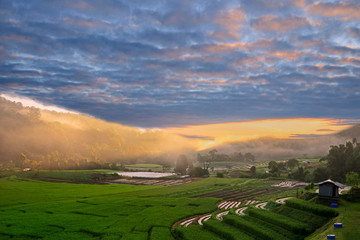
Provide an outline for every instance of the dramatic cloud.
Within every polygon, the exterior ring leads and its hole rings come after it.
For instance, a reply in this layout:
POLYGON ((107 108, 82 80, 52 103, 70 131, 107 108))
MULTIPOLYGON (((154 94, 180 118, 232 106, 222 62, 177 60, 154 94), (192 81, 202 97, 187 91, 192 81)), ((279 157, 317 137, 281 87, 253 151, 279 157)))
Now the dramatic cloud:
POLYGON ((0 94, 7 96, 20 96, 30 98, 45 105, 53 105, 76 112, 84 113, 107 120, 145 128, 161 128, 270 119, 289 119, 306 118, 359 120, 360 114, 359 107, 360 97, 360 21, 359 17, 360 7, 358 1, 282 1, 268 0, 238 1, 234 0, 226 1, 187 0, 181 1, 139 1, 111 0, 106 2, 91 0, 53 1, 33 0, 0 1, 0 94))

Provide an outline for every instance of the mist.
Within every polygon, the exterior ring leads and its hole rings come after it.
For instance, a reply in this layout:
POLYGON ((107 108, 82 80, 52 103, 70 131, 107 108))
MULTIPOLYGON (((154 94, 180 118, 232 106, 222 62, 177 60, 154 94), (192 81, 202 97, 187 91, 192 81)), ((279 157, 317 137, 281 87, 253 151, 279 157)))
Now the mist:
POLYGON ((141 130, 137 128, 104 121, 82 114, 66 113, 44 110, 33 107, 25 107, 20 103, 12 102, 4 98, 0 98, 0 162, 13 164, 19 167, 24 167, 24 161, 32 162, 36 161, 45 169, 59 169, 72 168, 89 163, 95 164, 135 161, 140 158, 146 158, 166 160, 170 161, 179 155, 193 150, 192 140, 180 136, 169 134, 160 130, 141 130))
POLYGON ((307 137, 300 139, 286 139, 267 137, 240 142, 230 143, 218 146, 218 150, 225 153, 240 152, 244 153, 246 152, 250 152, 255 155, 256 159, 261 160, 278 160, 294 158, 321 157, 327 155, 331 145, 335 145, 342 144, 354 138, 359 138, 360 125, 352 127, 354 131, 345 130, 338 133, 325 136, 313 137, 307 137))
MULTIPOLYGON (((152 129, 144 130, 116 123, 112 123, 82 114, 51 111, 32 107, 25 107, 20 103, 12 102, 0 96, 0 164, 8 168, 21 167, 35 167, 43 169, 64 169, 99 168, 107 164, 116 163, 126 163, 145 162, 174 164, 179 154, 185 154, 191 161, 196 159, 198 140, 169 133, 165 131, 152 129)), ((215 148, 221 153, 229 154, 234 152, 251 153, 259 160, 270 160, 309 157, 317 157, 326 155, 331 145, 337 145, 353 138, 360 138, 360 125, 356 125, 350 128, 337 133, 325 136, 283 139, 267 137, 239 142, 226 143, 203 150, 203 153, 215 148)))

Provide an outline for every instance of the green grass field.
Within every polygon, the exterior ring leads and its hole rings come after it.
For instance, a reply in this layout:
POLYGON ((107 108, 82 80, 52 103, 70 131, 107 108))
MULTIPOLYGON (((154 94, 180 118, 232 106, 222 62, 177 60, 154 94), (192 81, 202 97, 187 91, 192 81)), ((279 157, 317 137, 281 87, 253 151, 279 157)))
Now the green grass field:
POLYGON ((0 193, 1 197, 0 204, 0 239, 32 239, 36 238, 49 239, 121 239, 147 239, 152 236, 156 239, 170 239, 170 228, 173 223, 183 218, 201 213, 205 213, 215 210, 217 199, 183 198, 155 197, 136 197, 136 193, 165 188, 161 186, 135 186, 123 184, 101 185, 58 183, 43 182, 13 177, 0 179, 0 193))
MULTIPOLYGON (((125 184, 111 184, 107 185, 51 182, 38 181, 33 179, 23 178, 24 174, 17 176, 8 176, 0 178, 0 239, 121 239, 142 240, 155 239, 159 240, 174 239, 171 228, 174 223, 185 218, 201 214, 211 213, 217 209, 216 203, 222 200, 217 198, 188 198, 195 195, 221 190, 248 189, 259 189, 272 184, 260 179, 221 178, 211 177, 187 184, 169 187, 161 186, 137 186, 125 184)), ((284 207, 271 210, 288 218, 292 218, 291 222, 306 220, 310 226, 321 227, 306 239, 323 239, 324 234, 334 232, 331 222, 340 221, 344 223, 344 229, 336 229, 337 239, 353 239, 360 233, 358 227, 360 220, 360 203, 352 203, 344 201, 338 209, 340 215, 328 223, 326 218, 301 210, 284 207)), ((192 225, 187 228, 180 228, 178 239, 224 239, 220 230, 228 229, 234 229, 233 225, 222 229, 223 222, 218 227, 213 219, 207 229, 202 227, 192 225)), ((68 179, 86 179, 89 174, 102 172, 103 170, 97 171, 44 171, 40 172, 41 177, 68 179)), ((267 221, 272 217, 259 214, 256 218, 265 218, 255 220, 254 216, 246 216, 244 219, 252 224, 263 221, 259 235, 272 232, 266 228, 281 230, 279 225, 273 225, 267 221)), ((253 199, 264 200, 269 200, 287 196, 296 196, 296 190, 289 190, 278 194, 257 196, 253 199)), ((285 237, 294 234, 289 230, 282 230, 285 237)), ((253 233, 244 231, 243 235, 250 239, 253 233)), ((232 236, 237 239, 234 234, 223 233, 227 236, 232 236)))
POLYGON ((333 219, 329 223, 325 224, 311 235, 305 239, 308 240, 322 240, 326 239, 327 234, 336 234, 336 239, 341 240, 359 239, 360 233, 360 202, 352 202, 341 200, 340 207, 336 210, 339 212, 339 216, 333 219), (343 228, 334 228, 334 223, 337 222, 343 223, 343 228))

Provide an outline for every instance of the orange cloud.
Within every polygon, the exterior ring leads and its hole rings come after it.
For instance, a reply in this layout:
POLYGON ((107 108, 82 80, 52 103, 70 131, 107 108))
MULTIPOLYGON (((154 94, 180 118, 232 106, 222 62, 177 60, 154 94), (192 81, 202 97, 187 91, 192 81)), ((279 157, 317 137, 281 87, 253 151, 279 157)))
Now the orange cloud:
POLYGON ((294 6, 301 8, 305 7, 307 3, 307 0, 293 0, 292 3, 294 6))
POLYGON ((351 125, 339 125, 340 120, 326 119, 302 118, 297 118, 293 119, 272 119, 255 121, 222 123, 202 125, 196 125, 173 128, 167 128, 162 130, 173 134, 177 134, 185 136, 198 136, 197 149, 202 150, 216 146, 225 143, 254 139, 262 137, 290 138, 296 135, 314 134, 320 129, 322 129, 322 134, 331 134, 334 132, 340 131, 350 126, 351 125))
POLYGON ((292 61, 297 59, 297 58, 301 56, 309 53, 309 51, 279 51, 275 52, 267 52, 265 53, 271 56, 279 58, 289 60, 287 61, 292 61))
POLYGON ((327 17, 335 17, 342 16, 342 21, 347 21, 356 19, 360 20, 360 13, 359 15, 360 7, 360 3, 358 3, 341 1, 337 3, 324 3, 316 2, 309 6, 307 9, 308 12, 315 15, 319 15, 327 17))
POLYGON ((215 24, 217 24, 221 26, 225 30, 218 32, 212 33, 213 36, 219 39, 226 39, 230 37, 234 39, 239 39, 240 37, 238 31, 243 27, 242 23, 246 20, 246 14, 241 10, 241 6, 239 4, 236 8, 225 11, 221 11, 215 20, 215 24))
POLYGON ((344 58, 339 60, 339 63, 346 64, 360 65, 360 57, 347 57, 349 58, 344 58))
POLYGON ((284 33, 298 28, 304 26, 311 25, 308 19, 300 17, 293 16, 288 18, 280 18, 274 15, 268 15, 261 17, 254 21, 252 24, 253 27, 258 30, 273 31, 281 33, 284 33))

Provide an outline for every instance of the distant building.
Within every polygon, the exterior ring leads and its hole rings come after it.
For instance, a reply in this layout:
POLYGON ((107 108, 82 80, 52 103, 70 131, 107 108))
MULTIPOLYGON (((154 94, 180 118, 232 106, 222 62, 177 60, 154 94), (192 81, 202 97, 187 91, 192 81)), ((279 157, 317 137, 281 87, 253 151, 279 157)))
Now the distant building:
POLYGON ((25 168, 24 167, 23 172, 30 171, 31 171, 31 168, 25 168))
POLYGON ((344 189, 345 187, 346 186, 338 182, 333 181, 329 179, 315 184, 317 186, 319 186, 319 190, 318 195, 319 197, 330 198, 338 198, 339 196, 339 188, 344 189))

